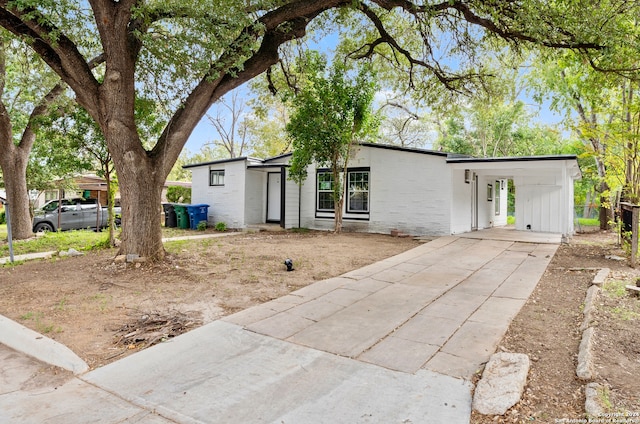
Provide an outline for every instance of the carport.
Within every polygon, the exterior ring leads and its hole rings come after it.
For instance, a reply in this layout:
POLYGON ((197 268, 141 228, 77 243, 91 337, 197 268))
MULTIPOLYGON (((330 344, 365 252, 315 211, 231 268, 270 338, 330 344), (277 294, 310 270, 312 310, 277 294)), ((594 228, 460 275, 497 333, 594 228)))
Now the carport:
POLYGON ((460 175, 464 172, 466 184, 453 184, 454 189, 462 192, 456 194, 456 198, 469 198, 469 207, 456 212, 456 220, 469 223, 469 231, 478 229, 489 228, 495 225, 502 225, 507 222, 491 215, 499 215, 500 207, 496 205, 497 199, 493 199, 488 203, 484 201, 484 188, 499 184, 504 187, 510 179, 515 187, 515 222, 516 230, 561 234, 568 237, 574 233, 574 181, 582 177, 575 155, 545 156, 486 158, 453 157, 446 161, 458 172, 453 175, 460 175))

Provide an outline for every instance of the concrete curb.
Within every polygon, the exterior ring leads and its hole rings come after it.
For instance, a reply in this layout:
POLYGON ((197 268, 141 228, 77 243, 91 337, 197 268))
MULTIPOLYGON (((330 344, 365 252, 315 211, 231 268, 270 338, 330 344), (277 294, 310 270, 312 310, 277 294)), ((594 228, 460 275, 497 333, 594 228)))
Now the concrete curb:
POLYGON ((584 331, 579 348, 578 357, 578 363, 576 371, 576 376, 582 380, 591 380, 593 377, 592 352, 592 348, 594 336, 594 327, 589 327, 584 331))
POLYGON ((594 383, 588 383, 585 389, 585 394, 586 398, 585 403, 585 411, 588 417, 600 417, 604 414, 604 410, 600 402, 600 392, 602 389, 600 384, 592 382, 594 383))
MULTIPOLYGON (((14 255, 14 261, 22 261, 36 259, 49 259, 53 256, 57 254, 57 251, 46 251, 48 252, 29 253, 31 254, 14 255)), ((10 257, 4 257, 0 259, 0 264, 10 263, 10 257)))
POLYGON ((587 292, 584 304, 583 315, 584 317, 583 322, 579 329, 584 332, 590 325, 592 318, 592 313, 595 307, 595 303, 601 290, 599 286, 594 284, 595 285, 590 286, 587 292))
POLYGON ((238 235, 246 235, 246 233, 240 232, 228 232, 226 233, 204 234, 189 236, 180 236, 174 237, 162 238, 162 242, 173 241, 193 240, 224 237, 238 235))
POLYGON ((17 323, 1 315, 0 316, 0 343, 12 349, 25 354, 45 363, 59 367, 77 374, 81 374, 89 370, 89 366, 71 350, 62 344, 40 334, 17 323))
MULTIPOLYGON (((602 286, 610 274, 610 268, 601 268, 592 281, 592 284, 587 291, 585 299, 583 312, 584 318, 580 328, 583 332, 578 354, 578 358, 576 372, 577 377, 582 380, 589 381, 595 378, 593 367, 593 356, 592 349, 595 338, 595 328, 590 326, 596 301, 602 286)), ((598 417, 605 411, 600 403, 600 398, 599 393, 601 389, 601 385, 594 382, 589 382, 585 388, 585 411, 588 416, 598 417)))

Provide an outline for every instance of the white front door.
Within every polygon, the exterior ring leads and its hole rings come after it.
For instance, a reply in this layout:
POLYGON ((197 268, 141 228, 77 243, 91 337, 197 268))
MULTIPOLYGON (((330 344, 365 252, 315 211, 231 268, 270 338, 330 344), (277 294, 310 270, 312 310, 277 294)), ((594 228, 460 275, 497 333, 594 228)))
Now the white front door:
POLYGON ((267 199, 267 222, 280 222, 281 216, 281 174, 279 173, 269 173, 268 176, 267 199))

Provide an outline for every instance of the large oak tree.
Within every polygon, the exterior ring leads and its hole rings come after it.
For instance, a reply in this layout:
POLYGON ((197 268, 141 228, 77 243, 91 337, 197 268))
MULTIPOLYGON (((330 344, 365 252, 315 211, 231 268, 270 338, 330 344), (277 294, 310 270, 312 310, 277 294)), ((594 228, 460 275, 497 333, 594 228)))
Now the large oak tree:
POLYGON ((278 62, 280 47, 289 41, 303 37, 312 21, 322 18, 326 25, 343 25, 358 32, 352 57, 370 57, 378 54, 394 65, 405 69, 409 85, 441 84, 449 89, 460 89, 480 74, 475 61, 460 61, 454 70, 446 56, 453 51, 461 58, 477 58, 480 45, 488 38, 495 37, 513 44, 529 42, 556 48, 589 49, 603 47, 602 34, 616 22, 610 17, 619 11, 600 0, 592 11, 581 2, 552 2, 533 0, 522 2, 487 0, 466 1, 352 0, 283 0, 279 1, 195 0, 170 1, 142 0, 88 0, 89 10, 82 10, 85 1, 21 0, 0 0, 0 25, 27 42, 76 94, 77 102, 86 109, 102 130, 119 176, 123 210, 121 253, 133 253, 156 258, 164 257, 160 227, 160 200, 162 185, 193 129, 214 102, 226 93, 257 76, 278 62), (134 112, 137 93, 144 90, 163 98, 167 115, 167 125, 155 144, 148 147, 140 138, 134 112), (89 65, 89 58, 103 53, 104 66, 94 71, 89 65), (92 45, 86 40, 99 40, 92 45))
POLYGON ((32 236, 32 223, 27 183, 27 169, 30 153, 35 142, 38 129, 46 118, 51 114, 54 103, 64 92, 64 86, 42 70, 40 60, 25 52, 25 46, 1 33, 0 38, 0 168, 8 201, 8 209, 11 216, 12 236, 16 239, 25 239, 32 236))

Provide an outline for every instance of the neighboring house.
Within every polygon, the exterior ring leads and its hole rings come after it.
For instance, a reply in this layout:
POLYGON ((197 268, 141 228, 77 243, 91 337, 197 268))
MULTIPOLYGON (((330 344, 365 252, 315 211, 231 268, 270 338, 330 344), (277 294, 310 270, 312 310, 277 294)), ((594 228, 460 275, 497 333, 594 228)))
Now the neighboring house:
MULTIPOLYGON (((507 183, 511 180, 516 192, 515 208, 516 229, 573 235, 573 182, 581 176, 575 155, 502 158, 475 158, 435 151, 376 144, 361 144, 349 163, 343 215, 343 230, 382 233, 388 233, 394 229, 413 235, 449 235, 507 224, 507 183)), ((334 216, 331 193, 333 181, 329 170, 310 165, 307 178, 300 186, 288 179, 288 165, 291 153, 263 160, 247 157, 193 164, 183 167, 192 171, 192 203, 209 204, 209 223, 225 222, 231 229, 272 222, 287 228, 332 229, 334 216)))
MULTIPOLYGON (((86 198, 99 199, 101 204, 107 204, 107 188, 105 179, 91 174, 87 174, 74 177, 68 180, 57 180, 53 182, 53 186, 59 186, 59 189, 46 190, 38 193, 33 202, 34 209, 38 209, 47 202, 51 200, 55 200, 59 198, 78 198, 82 197, 86 198)), ((119 198, 118 193, 115 198, 119 198)))
MULTIPOLYGON (((102 205, 107 204, 107 191, 105 178, 90 174, 73 177, 69 180, 60 180, 54 181, 54 186, 58 185, 65 188, 55 189, 43 191, 38 193, 34 201, 34 209, 38 208, 48 201, 57 199, 60 197, 69 199, 82 197, 86 198, 99 199, 102 205)), ((161 201, 167 202, 166 194, 168 187, 173 185, 191 188, 191 183, 187 182, 166 181, 163 187, 161 201)), ((116 191, 116 204, 119 204, 120 193, 116 191)))
POLYGON ((168 187, 173 186, 177 186, 191 189, 191 182, 175 181, 166 181, 163 187, 161 195, 161 201, 164 203, 168 202, 167 197, 167 193, 168 187))

